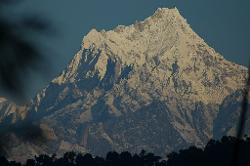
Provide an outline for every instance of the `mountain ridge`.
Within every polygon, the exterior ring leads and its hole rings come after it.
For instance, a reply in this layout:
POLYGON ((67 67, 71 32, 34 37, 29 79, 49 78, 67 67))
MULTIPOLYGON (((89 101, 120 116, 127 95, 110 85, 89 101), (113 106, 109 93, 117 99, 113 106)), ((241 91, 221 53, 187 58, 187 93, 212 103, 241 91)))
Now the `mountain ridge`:
MULTIPOLYGON (((156 53, 156 60, 157 58, 157 54, 163 54, 166 48, 149 48, 154 52, 150 54, 150 49, 148 52, 147 48, 139 47, 133 45, 141 45, 143 44, 135 42, 127 41, 127 43, 125 38, 130 37, 137 32, 136 26, 133 24, 127 27, 119 28, 119 25, 117 29, 123 29, 125 33, 118 32, 118 36, 116 30, 104 31, 99 32, 94 29, 92 30, 84 37, 82 45, 83 49, 91 49, 92 46, 102 50, 100 58, 97 63, 94 69, 99 72, 97 77, 103 78, 106 71, 107 61, 110 55, 118 57, 123 65, 130 64, 136 64, 135 67, 140 66, 145 63, 147 56, 149 56, 148 59, 151 59, 156 53), (114 43, 121 47, 116 47, 114 43), (134 51, 136 50, 130 48, 134 48, 140 51, 134 51), (132 53, 128 53, 130 50, 132 53), (144 53, 147 52, 147 55, 144 53), (112 50, 112 52, 109 51, 112 50)), ((217 58, 223 60, 227 62, 221 55, 217 53, 204 42, 198 35, 194 33, 186 22, 182 17, 176 8, 172 9, 163 9, 159 8, 153 16, 149 17, 143 21, 136 24, 145 24, 145 22, 152 22, 154 19, 154 17, 161 16, 159 19, 164 26, 166 23, 161 20, 168 20, 168 18, 177 18, 183 21, 179 21, 185 25, 183 29, 188 29, 192 32, 188 34, 194 37, 194 41, 188 41, 191 42, 197 42, 194 47, 198 46, 205 47, 205 50, 209 56, 213 56, 213 58, 217 58)), ((148 30, 143 30, 141 34, 141 39, 139 36, 137 41, 140 41, 146 45, 145 47, 148 45, 153 47, 153 43, 147 44, 142 38, 146 38, 147 33, 144 34, 143 32, 148 30)), ((81 58, 82 50, 81 50, 74 59, 74 63, 70 64, 70 66, 74 67, 78 66, 79 59, 81 58)), ((168 36, 165 38, 159 38, 156 33, 152 33, 152 36, 157 36, 155 41, 164 40, 167 42, 174 42, 173 40, 169 40, 168 36)), ((63 76, 62 75, 53 81, 60 84, 60 80, 63 76)), ((179 31, 175 26, 168 29, 175 31, 179 31)), ((189 58, 187 57, 180 59, 183 60, 182 64, 186 64, 185 60, 189 58)), ((178 50, 186 51, 184 46, 178 50)), ((173 38, 178 38, 178 33, 173 36, 173 38)), ((181 44, 186 39, 179 39, 181 44)), ((247 70, 243 66, 239 66, 243 70, 247 70)), ((155 39, 150 36, 148 40, 153 40, 155 39)), ((155 30, 159 30, 158 26, 156 26, 155 30)), ((162 28, 164 32, 169 30, 162 28)), ((159 33, 162 37, 165 34, 159 33)), ((173 53, 171 52, 168 54, 173 55, 173 53)), ((74 73, 73 69, 70 74, 74 73)), ((171 20, 168 24, 171 24, 171 20)), ((154 32, 154 27, 152 28, 154 32)), ((154 44, 158 45, 159 43, 154 44)))

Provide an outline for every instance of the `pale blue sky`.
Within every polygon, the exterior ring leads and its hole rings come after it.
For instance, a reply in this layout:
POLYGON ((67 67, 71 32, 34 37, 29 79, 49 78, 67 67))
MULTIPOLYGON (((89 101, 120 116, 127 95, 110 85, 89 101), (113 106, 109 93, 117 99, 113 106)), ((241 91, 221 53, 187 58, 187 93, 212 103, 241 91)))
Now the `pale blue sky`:
POLYGON ((34 12, 49 19, 54 25, 60 33, 59 37, 46 39, 46 45, 50 47, 55 53, 49 56, 49 60, 53 65, 52 72, 48 74, 47 78, 40 79, 36 78, 32 86, 35 91, 41 88, 46 84, 62 70, 72 58, 79 49, 83 37, 91 28, 104 29, 111 29, 115 27, 119 24, 129 25, 137 20, 141 20, 153 14, 158 7, 171 7, 176 6, 187 20, 195 32, 196 32, 211 46, 217 51, 222 54, 225 58, 240 64, 247 65, 250 55, 250 48, 249 44, 250 34, 250 12, 249 8, 250 4, 250 0, 26 0, 25 3, 19 6, 20 9, 27 12, 34 12))

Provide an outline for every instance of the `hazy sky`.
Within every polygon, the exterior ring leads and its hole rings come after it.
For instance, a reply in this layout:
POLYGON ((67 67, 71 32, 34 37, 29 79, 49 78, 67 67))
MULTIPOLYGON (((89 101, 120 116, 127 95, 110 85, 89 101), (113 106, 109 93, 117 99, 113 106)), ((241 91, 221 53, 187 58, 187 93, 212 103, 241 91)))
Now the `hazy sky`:
POLYGON ((250 4, 250 0, 26 0, 19 8, 26 12, 37 13, 41 16, 45 17, 51 21, 60 33, 59 37, 47 39, 43 41, 55 52, 48 57, 53 65, 53 69, 46 79, 36 79, 34 85, 34 89, 41 88, 52 78, 56 76, 68 63, 79 49, 83 36, 92 28, 111 30, 119 24, 129 25, 135 22, 135 20, 141 20, 153 14, 158 7, 171 7, 176 6, 189 23, 195 32, 199 34, 207 43, 226 58, 240 64, 247 65, 250 55, 250 48, 249 44, 250 34, 250 12, 249 8, 250 4))

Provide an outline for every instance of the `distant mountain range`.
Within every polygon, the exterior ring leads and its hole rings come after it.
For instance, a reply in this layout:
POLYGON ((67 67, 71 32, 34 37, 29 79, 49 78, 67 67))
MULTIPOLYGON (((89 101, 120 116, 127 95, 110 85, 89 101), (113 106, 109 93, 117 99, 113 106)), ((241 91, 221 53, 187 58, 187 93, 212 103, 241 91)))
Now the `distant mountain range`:
MULTIPOLYGON (((40 127, 46 139, 45 144, 38 141, 27 141, 20 139, 16 133, 11 131, 7 132, 4 138, 13 141, 5 146, 5 153, 10 157, 17 160, 21 160, 40 153, 56 153, 60 154, 71 150, 90 153, 98 155, 102 155, 111 150, 137 152, 143 149, 164 156, 169 152, 192 145, 201 146, 205 145, 210 138, 218 138, 224 135, 233 135, 236 127, 242 98, 242 92, 247 75, 247 68, 226 60, 218 53, 204 42, 192 29, 176 8, 171 9, 159 8, 153 15, 142 21, 129 26, 120 25, 113 30, 107 31, 103 30, 99 31, 93 29, 83 38, 82 47, 62 73, 57 77, 45 88, 27 105, 20 107, 4 99, 0 99, 0 129, 6 126, 28 121, 40 127)), ((247 128, 247 132, 250 133, 250 124, 247 128)))

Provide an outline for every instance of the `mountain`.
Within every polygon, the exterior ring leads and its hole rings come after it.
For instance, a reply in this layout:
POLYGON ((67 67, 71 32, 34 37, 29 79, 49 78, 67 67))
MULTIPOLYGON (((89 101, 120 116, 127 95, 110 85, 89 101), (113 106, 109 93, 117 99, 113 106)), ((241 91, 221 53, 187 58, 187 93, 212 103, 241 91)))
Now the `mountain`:
MULTIPOLYGON (((231 133, 223 130, 225 126, 229 129, 235 125, 235 121, 227 121, 227 111, 232 101, 240 105, 240 100, 235 101, 234 94, 243 90, 245 81, 247 77, 247 68, 228 61, 206 44, 204 40, 195 33, 176 8, 171 9, 159 8, 153 15, 140 22, 136 22, 129 26, 120 25, 113 30, 108 31, 92 29, 83 39, 82 47, 62 73, 57 77, 45 88, 21 111, 7 114, 12 123, 22 122, 27 119, 41 128, 46 139, 46 143, 26 142, 21 140, 13 133, 9 136, 17 142, 14 147, 10 145, 7 154, 15 159, 30 156, 39 153, 56 153, 61 154, 66 151, 73 150, 92 153, 98 155, 102 155, 111 150, 137 152, 143 149, 165 156, 166 153, 192 145, 201 146, 205 145, 209 139, 215 136, 220 136, 222 131, 226 134, 231 133)), ((7 110, 2 105, 1 114, 7 110)), ((232 113, 238 110, 230 109, 232 113)))

